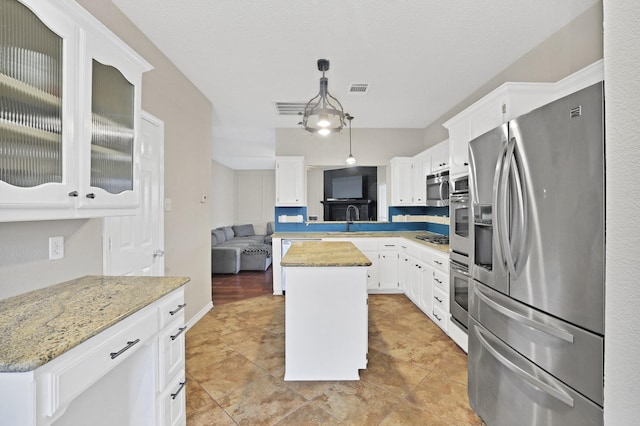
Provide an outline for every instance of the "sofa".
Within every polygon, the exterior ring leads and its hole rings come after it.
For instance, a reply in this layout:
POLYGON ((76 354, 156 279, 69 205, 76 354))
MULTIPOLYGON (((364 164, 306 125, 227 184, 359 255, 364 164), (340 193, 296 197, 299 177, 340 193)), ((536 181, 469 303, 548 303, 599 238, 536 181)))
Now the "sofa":
POLYGON ((266 235, 256 235, 252 224, 228 226, 217 228, 211 231, 211 254, 212 274, 236 274, 240 271, 266 271, 272 262, 271 249, 271 235, 273 231, 273 223, 268 223, 266 235))

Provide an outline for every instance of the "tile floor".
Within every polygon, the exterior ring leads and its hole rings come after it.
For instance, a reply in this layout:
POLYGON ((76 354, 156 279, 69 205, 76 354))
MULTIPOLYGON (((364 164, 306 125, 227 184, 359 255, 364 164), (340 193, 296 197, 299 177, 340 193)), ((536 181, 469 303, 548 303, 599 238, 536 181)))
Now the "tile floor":
POLYGON ((323 382, 284 382, 284 297, 268 295, 215 307, 188 332, 186 338, 187 404, 187 425, 335 425, 482 425, 481 421, 469 407, 467 395, 467 355, 403 295, 369 295, 369 362, 367 370, 361 370, 361 381, 323 382))

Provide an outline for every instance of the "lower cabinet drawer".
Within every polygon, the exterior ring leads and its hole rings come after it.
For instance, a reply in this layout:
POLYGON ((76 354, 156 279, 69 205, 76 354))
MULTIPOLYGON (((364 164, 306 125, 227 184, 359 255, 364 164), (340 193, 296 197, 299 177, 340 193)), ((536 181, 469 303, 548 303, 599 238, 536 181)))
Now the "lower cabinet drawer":
POLYGON ((436 287, 441 289, 447 293, 449 293, 449 275, 444 273, 441 271, 434 269, 433 274, 435 289, 436 287))
POLYGON ((448 332, 448 318, 449 314, 445 311, 439 308, 434 306, 433 311, 433 319, 436 324, 442 329, 446 332, 448 332))
POLYGON ((184 426, 186 423, 186 382, 185 375, 181 374, 171 381, 165 391, 161 396, 159 400, 159 414, 158 412, 159 425, 164 426, 184 426))
POLYGON ((433 306, 438 308, 446 312, 450 311, 449 310, 449 295, 437 287, 433 287, 433 296, 434 300, 433 302, 433 306))
POLYGON ((109 336, 97 335, 68 352, 58 359, 60 364, 54 363, 50 365, 51 370, 47 375, 48 386, 51 393, 46 410, 47 416, 53 416, 59 408, 66 406, 69 402, 110 371, 119 365, 134 353, 152 340, 158 329, 158 323, 155 309, 143 309, 107 331, 109 336))
POLYGON ((187 328, 183 320, 170 326, 159 334, 159 370, 158 391, 164 390, 168 382, 179 372, 184 375, 185 361, 185 333, 187 328))

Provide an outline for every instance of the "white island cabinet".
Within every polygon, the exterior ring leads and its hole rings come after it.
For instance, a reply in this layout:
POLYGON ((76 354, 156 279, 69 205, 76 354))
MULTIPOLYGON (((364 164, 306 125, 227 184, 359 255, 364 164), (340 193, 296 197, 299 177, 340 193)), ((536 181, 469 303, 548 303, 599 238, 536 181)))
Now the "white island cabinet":
POLYGON ((189 278, 151 277, 85 277, 1 301, 0 331, 5 342, 0 352, 0 423, 10 425, 38 426, 59 425, 99 425, 174 426, 186 424, 185 406, 184 285, 189 278))
POLYGON ((368 326, 367 269, 372 262, 350 242, 305 241, 293 243, 281 263, 287 274, 287 284, 285 306, 285 381, 359 380, 359 370, 367 367, 368 326))

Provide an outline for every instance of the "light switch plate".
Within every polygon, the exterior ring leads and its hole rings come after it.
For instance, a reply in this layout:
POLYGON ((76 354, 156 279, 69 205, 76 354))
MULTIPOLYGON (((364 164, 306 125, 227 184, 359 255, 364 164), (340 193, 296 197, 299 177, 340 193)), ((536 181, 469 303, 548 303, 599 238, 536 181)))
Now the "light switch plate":
POLYGON ((64 236, 57 236, 55 237, 49 237, 49 259, 52 260, 62 259, 64 256, 64 236))

